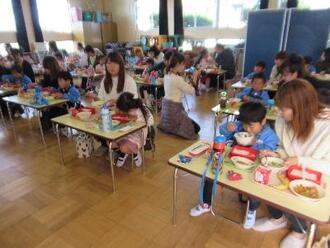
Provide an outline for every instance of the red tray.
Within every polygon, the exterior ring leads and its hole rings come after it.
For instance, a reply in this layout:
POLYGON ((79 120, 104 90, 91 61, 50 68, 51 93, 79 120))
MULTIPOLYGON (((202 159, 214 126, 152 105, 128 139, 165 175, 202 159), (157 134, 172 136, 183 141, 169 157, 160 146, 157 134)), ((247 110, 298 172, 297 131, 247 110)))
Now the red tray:
POLYGON ((255 161, 257 157, 258 151, 254 149, 237 145, 234 145, 229 153, 229 157, 238 156, 243 157, 249 159, 253 161, 255 161))
MULTIPOLYGON (((287 171, 287 175, 290 181, 298 179, 302 179, 302 166, 297 165, 293 165, 289 167, 287 171)), ((308 168, 307 168, 305 170, 305 179, 316 183, 321 185, 322 173, 308 168)))

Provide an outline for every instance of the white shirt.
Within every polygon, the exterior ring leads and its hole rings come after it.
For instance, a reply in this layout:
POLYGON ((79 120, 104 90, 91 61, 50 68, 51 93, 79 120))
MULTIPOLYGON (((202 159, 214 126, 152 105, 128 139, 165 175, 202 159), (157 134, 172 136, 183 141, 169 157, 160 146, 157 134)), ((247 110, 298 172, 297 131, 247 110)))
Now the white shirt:
POLYGON ((279 150, 278 150, 282 157, 298 157, 299 164, 303 165, 322 172, 330 176, 330 115, 329 115, 323 119, 316 119, 314 122, 314 127, 309 137, 303 142, 293 138, 293 132, 291 128, 286 124, 283 118, 278 118, 275 123, 276 132, 280 140, 280 146, 279 150))
POLYGON ((160 52, 158 56, 153 58, 155 63, 156 64, 157 64, 163 61, 164 57, 164 53, 162 52, 160 52))
POLYGON ((164 82, 165 98, 172 101, 177 102, 182 102, 182 97, 186 94, 193 95, 195 92, 195 90, 191 85, 184 81, 183 77, 171 73, 164 76, 164 82))
POLYGON ((136 83, 132 77, 127 74, 125 74, 125 79, 123 91, 119 93, 117 93, 118 77, 112 77, 112 81, 113 85, 109 93, 108 94, 105 90, 104 83, 104 79, 102 80, 98 94, 98 98, 99 98, 106 101, 111 100, 117 100, 120 94, 124 92, 129 92, 133 94, 135 98, 138 98, 137 87, 136 83))

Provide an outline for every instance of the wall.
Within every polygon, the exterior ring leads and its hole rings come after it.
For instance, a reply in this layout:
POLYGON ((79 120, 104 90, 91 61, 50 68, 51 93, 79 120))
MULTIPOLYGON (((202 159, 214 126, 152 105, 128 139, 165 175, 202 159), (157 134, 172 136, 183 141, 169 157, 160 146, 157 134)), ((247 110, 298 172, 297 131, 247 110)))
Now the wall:
POLYGON ((104 0, 104 11, 112 14, 113 21, 117 23, 118 27, 118 41, 122 42, 127 41, 134 41, 138 39, 140 35, 137 28, 135 8, 134 7, 134 0, 104 0))

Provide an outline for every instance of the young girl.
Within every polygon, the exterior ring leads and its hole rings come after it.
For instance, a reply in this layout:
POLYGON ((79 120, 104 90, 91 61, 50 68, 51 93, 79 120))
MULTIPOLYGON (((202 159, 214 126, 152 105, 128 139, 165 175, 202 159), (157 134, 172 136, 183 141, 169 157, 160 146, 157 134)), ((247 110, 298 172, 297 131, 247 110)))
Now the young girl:
MULTIPOLYGON (((160 124, 159 123, 158 128, 164 132, 174 134, 183 137, 187 139, 197 139, 200 128, 198 124, 189 118, 183 107, 182 103, 182 99, 185 94, 195 94, 195 88, 191 85, 184 81, 183 77, 179 75, 184 71, 185 67, 185 61, 184 56, 180 53, 174 52, 171 57, 168 65, 166 69, 166 74, 164 78, 164 83, 165 95, 162 101, 162 108, 160 124)), ((201 71, 195 71, 193 75, 193 84, 196 84, 201 71)))
MULTIPOLYGON (((275 125, 276 132, 280 140, 281 145, 277 152, 265 151, 263 155, 272 156, 278 156, 284 159, 286 166, 299 164, 321 172, 330 176, 330 110, 321 105, 318 99, 317 93, 310 83, 304 80, 296 79, 284 84, 277 93, 275 100, 276 104, 280 111, 280 117, 276 120, 275 125)), ((302 220, 273 207, 267 207, 272 218, 264 218, 257 220, 253 228, 255 231, 266 232, 286 227, 288 222, 291 222, 291 232, 281 241, 280 248, 290 248, 292 247, 299 248, 304 247, 306 242, 306 222, 302 220)))
MULTIPOLYGON (((144 70, 142 74, 142 80, 147 83, 150 83, 150 77, 149 77, 152 72, 149 73, 149 69, 153 66, 154 66, 154 61, 152 58, 148 58, 146 61, 146 63, 147 67, 144 70)), ((151 91, 150 88, 152 87, 148 86, 140 86, 139 91, 140 91, 140 95, 144 101, 147 106, 149 106, 151 105, 149 100, 148 97, 151 91)))
MULTIPOLYGON (((115 143, 118 145, 120 151, 119 153, 119 157, 116 164, 117 167, 121 167, 124 165, 125 161, 129 154, 135 154, 133 159, 136 166, 139 167, 142 165, 142 159, 141 155, 140 150, 145 145, 148 131, 148 127, 146 127, 142 130, 143 136, 140 130, 129 135, 115 143)), ((154 120, 152 115, 148 109, 144 105, 141 99, 136 99, 133 94, 128 92, 124 92, 118 97, 116 104, 117 109, 124 113, 128 114, 128 116, 136 121, 145 123, 149 126, 153 125, 154 120)))
POLYGON ((270 81, 279 81, 281 78, 282 77, 281 70, 280 68, 286 59, 286 52, 284 51, 282 51, 276 54, 274 62, 275 62, 274 66, 272 68, 270 76, 270 81))

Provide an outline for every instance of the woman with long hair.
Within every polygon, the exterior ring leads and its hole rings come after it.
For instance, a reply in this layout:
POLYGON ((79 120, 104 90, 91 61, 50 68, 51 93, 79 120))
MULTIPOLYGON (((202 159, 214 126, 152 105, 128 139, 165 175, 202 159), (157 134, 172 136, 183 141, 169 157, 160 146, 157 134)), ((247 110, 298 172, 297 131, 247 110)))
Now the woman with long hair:
MULTIPOLYGON (((282 85, 277 94, 275 99, 276 105, 280 111, 280 116, 275 123, 275 128, 281 144, 277 152, 265 151, 262 155, 269 156, 277 156, 283 158, 286 166, 297 165, 301 165, 321 172, 330 176, 330 110, 321 104, 319 101, 317 93, 311 84, 305 80, 301 79, 295 79, 282 85)), ((253 228, 255 231, 266 232, 286 227, 288 222, 291 222, 291 232, 281 241, 280 248, 286 248, 293 247, 297 248, 304 247, 306 242, 306 233, 307 226, 305 221, 272 207, 267 207, 272 218, 264 218, 257 220, 253 228)))
MULTIPOLYGON (((195 89, 193 85, 187 83, 181 75, 185 68, 185 60, 184 56, 180 53, 174 52, 171 57, 169 63, 166 68, 166 74, 164 78, 164 83, 165 95, 162 101, 162 108, 160 124, 159 123, 158 128, 164 132, 174 134, 183 137, 187 139, 197 139, 200 128, 196 122, 189 118, 183 107, 182 103, 182 99, 186 93, 191 95, 195 94, 195 89)), ((196 84, 201 71, 195 71, 193 77, 193 84, 196 84)))
POLYGON ((55 57, 51 56, 46 56, 43 61, 44 74, 44 78, 41 82, 41 86, 44 87, 51 87, 58 88, 58 75, 61 70, 61 69, 55 57))

